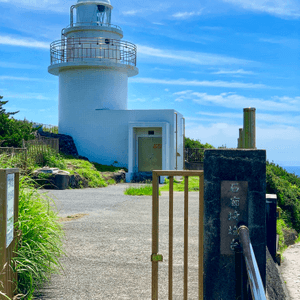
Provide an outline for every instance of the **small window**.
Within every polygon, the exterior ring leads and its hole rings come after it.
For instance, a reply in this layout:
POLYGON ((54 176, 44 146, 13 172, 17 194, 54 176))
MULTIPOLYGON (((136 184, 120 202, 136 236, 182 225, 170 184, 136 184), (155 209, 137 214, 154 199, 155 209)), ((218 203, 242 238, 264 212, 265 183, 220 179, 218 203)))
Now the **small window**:
POLYGON ((154 135, 154 131, 148 131, 148 135, 154 135))

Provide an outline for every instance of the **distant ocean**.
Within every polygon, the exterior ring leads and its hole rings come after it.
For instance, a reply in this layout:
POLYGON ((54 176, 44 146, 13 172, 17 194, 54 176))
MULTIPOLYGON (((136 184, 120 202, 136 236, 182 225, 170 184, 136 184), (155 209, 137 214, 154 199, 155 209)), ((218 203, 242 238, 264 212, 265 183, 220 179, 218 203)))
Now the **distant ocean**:
POLYGON ((283 168, 290 173, 296 173, 294 174, 300 177, 300 166, 282 166, 282 168, 283 168))

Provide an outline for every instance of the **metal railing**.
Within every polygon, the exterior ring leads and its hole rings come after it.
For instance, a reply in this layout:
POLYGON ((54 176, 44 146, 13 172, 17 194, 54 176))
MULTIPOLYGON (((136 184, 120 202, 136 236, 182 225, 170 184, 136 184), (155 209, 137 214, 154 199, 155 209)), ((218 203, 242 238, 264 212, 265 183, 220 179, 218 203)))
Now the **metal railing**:
POLYGON ((51 65, 56 64, 70 62, 88 61, 91 59, 95 61, 111 60, 110 61, 126 65, 136 66, 136 58, 137 50, 136 45, 129 42, 114 39, 102 38, 87 38, 83 37, 77 38, 73 37, 71 38, 67 38, 55 41, 50 44, 51 65))
POLYGON ((264 288, 258 267, 253 249, 249 235, 249 229, 245 226, 243 225, 239 227, 238 232, 239 235, 245 261, 248 277, 248 281, 250 285, 251 292, 253 300, 266 300, 266 298, 264 288))
POLYGON ((203 162, 204 160, 204 154, 205 148, 185 148, 184 151, 184 155, 185 161, 190 162, 203 162))
POLYGON ((122 30, 120 26, 119 26, 107 23, 95 22, 75 22, 77 23, 72 23, 67 26, 66 28, 72 28, 78 26, 98 26, 109 27, 120 30, 121 32, 122 30))
POLYGON ((168 299, 173 300, 173 250, 174 208, 174 193, 173 188, 174 176, 184 176, 185 181, 184 184, 184 235, 183 280, 183 295, 180 299, 187 300, 188 298, 188 241, 189 215, 188 211, 189 205, 188 180, 189 176, 195 176, 199 177, 199 214, 198 251, 198 299, 203 300, 203 237, 204 189, 204 172, 194 170, 188 171, 175 170, 177 171, 157 170, 153 170, 152 175, 152 186, 153 190, 152 195, 152 253, 151 257, 152 267, 152 300, 158 300, 158 263, 163 261, 163 254, 158 254, 159 250, 159 176, 169 176, 169 246, 168 269, 168 299))

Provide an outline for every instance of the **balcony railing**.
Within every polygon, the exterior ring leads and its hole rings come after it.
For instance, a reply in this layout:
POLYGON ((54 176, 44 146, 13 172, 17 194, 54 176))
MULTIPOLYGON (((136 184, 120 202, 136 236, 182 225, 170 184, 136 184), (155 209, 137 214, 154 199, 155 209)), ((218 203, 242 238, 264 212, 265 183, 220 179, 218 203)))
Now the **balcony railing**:
POLYGON ((122 31, 121 27, 119 27, 119 26, 107 23, 95 22, 75 22, 77 23, 72 23, 67 26, 66 28, 72 28, 78 26, 98 26, 109 27, 117 29, 121 31, 122 31))
POLYGON ((129 42, 119 40, 103 38, 83 38, 66 38, 52 42, 50 46, 51 65, 70 62, 91 61, 95 62, 100 61, 109 61, 126 65, 136 66, 136 56, 137 50, 135 45, 129 42))

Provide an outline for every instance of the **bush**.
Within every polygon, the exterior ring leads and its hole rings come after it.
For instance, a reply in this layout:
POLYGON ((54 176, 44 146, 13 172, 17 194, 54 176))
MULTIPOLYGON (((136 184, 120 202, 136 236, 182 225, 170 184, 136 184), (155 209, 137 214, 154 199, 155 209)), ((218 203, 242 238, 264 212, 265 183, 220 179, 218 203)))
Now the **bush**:
POLYGON ((186 137, 185 140, 185 148, 194 148, 192 149, 199 148, 212 149, 216 148, 211 145, 207 143, 203 144, 199 141, 201 140, 196 140, 189 138, 186 137))
POLYGON ((266 176, 267 192, 273 194, 277 194, 278 200, 278 206, 282 209, 282 213, 281 217, 288 226, 295 229, 298 232, 300 232, 300 179, 298 176, 289 173, 281 167, 272 163, 267 162, 266 176))

